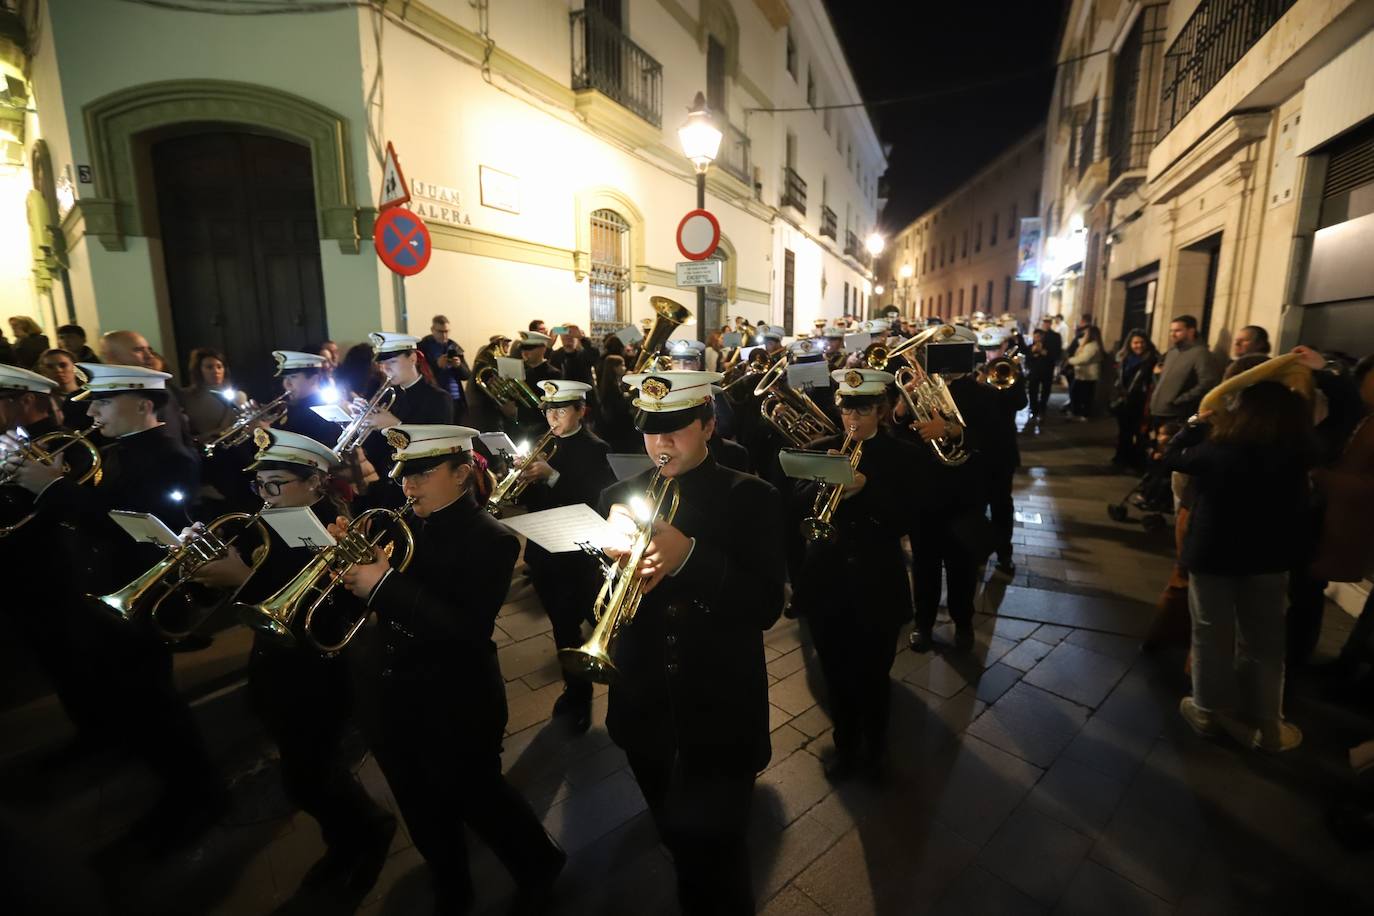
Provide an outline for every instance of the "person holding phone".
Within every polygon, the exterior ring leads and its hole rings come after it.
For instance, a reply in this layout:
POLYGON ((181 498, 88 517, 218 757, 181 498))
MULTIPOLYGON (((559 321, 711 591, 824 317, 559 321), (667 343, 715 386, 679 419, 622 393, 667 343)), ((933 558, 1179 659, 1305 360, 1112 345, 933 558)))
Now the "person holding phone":
POLYGON ((417 347, 428 362, 434 375, 435 386, 449 395, 452 401, 452 418, 455 423, 462 423, 467 413, 467 405, 463 384, 472 376, 463 349, 450 335, 450 320, 441 314, 433 316, 430 334, 420 340, 417 347))

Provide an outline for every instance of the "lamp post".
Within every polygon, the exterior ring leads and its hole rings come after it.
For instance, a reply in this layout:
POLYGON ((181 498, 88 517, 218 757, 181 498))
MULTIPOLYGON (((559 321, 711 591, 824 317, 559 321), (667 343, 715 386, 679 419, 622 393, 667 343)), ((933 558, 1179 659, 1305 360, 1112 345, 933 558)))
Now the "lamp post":
MULTIPOLYGON (((686 120, 678 130, 679 139, 684 155, 694 166, 696 177, 696 209, 705 209, 706 172, 718 154, 723 134, 713 121, 703 93, 698 92, 686 120)), ((707 331, 707 321, 705 313, 705 286, 697 286, 697 315, 698 339, 704 341, 707 331)))

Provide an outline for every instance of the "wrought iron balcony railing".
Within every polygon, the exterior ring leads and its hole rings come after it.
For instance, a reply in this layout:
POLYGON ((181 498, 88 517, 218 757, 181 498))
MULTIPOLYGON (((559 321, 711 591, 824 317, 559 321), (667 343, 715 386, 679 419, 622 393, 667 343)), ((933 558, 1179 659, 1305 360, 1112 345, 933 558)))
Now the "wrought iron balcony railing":
POLYGON ((575 91, 590 89, 600 92, 656 127, 661 127, 663 66, 632 41, 611 21, 595 10, 583 8, 570 13, 572 45, 572 87, 575 91))
POLYGON ((753 179, 750 156, 750 140, 744 132, 732 124, 726 123, 719 156, 715 163, 751 188, 753 187, 753 179))
POLYGON ((781 202, 782 207, 791 206, 805 216, 806 210, 807 184, 791 167, 783 167, 783 192, 781 202))
POLYGON ((834 211, 824 204, 822 208, 820 232, 821 236, 827 236, 834 240, 837 240, 837 217, 834 211))

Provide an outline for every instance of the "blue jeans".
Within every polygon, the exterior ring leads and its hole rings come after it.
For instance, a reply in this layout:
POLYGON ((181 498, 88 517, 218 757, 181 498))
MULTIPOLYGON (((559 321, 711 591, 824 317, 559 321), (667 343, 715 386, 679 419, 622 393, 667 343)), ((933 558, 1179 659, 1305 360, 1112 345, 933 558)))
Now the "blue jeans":
POLYGON ((1285 615, 1287 604, 1287 573, 1231 576, 1191 572, 1189 582, 1189 604, 1192 623, 1192 677, 1194 702, 1205 711, 1235 711, 1261 729, 1274 728, 1281 721, 1285 660, 1285 615))

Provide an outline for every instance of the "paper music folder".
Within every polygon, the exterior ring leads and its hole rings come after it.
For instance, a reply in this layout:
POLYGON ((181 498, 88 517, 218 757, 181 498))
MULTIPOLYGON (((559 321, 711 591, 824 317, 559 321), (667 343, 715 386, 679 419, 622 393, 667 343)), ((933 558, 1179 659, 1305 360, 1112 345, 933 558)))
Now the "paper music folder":
POLYGON ((828 364, 822 360, 817 362, 802 363, 789 365, 787 369, 788 384, 795 389, 829 387, 831 382, 828 364))
POLYGON ((639 327, 633 325, 629 325, 614 332, 613 336, 617 337, 622 343, 629 344, 638 342, 643 338, 643 334, 639 327))
POLYGON ((480 433, 477 438, 487 449, 491 455, 495 456, 503 454, 510 456, 515 456, 517 451, 516 446, 505 432, 480 433))
POLYGON ((112 509, 108 514, 111 519, 135 541, 169 547, 179 546, 180 542, 179 537, 159 519, 151 514, 112 509))
POLYGON ((352 416, 338 404, 326 404, 324 405, 311 406, 311 410, 324 419, 333 422, 345 425, 352 421, 352 416))
POLYGON ((779 460, 782 470, 790 477, 805 480, 817 480, 832 484, 848 485, 854 483, 854 471, 847 456, 800 450, 784 449, 779 452, 779 460))
POLYGON ((262 518, 290 547, 305 547, 315 549, 321 549, 336 544, 335 540, 318 518, 309 508, 280 508, 264 510, 262 518))
POLYGON ((585 542, 600 548, 624 548, 627 544, 627 536, 586 504, 577 504, 501 519, 502 524, 551 553, 565 553, 580 550, 579 544, 585 542))
POLYGON ((516 358, 497 356, 496 361, 499 376, 504 378, 521 381, 525 380, 525 366, 523 360, 516 358))

